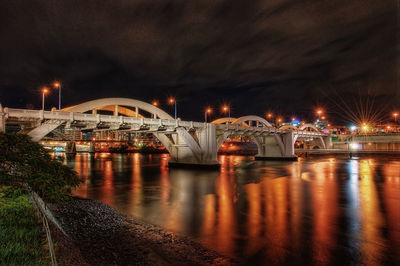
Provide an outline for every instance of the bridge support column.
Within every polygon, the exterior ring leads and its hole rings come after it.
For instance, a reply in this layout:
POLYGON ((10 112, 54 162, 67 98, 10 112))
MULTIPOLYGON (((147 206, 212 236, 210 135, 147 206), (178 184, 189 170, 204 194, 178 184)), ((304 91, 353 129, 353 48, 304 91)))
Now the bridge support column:
POLYGON ((92 142, 90 142, 89 145, 89 153, 95 153, 95 144, 92 142))
MULTIPOLYGON (((215 124, 206 124, 205 127, 194 132, 187 131, 181 127, 177 129, 177 134, 173 135, 173 143, 170 143, 167 148, 170 152, 171 156, 169 163, 170 166, 175 167, 190 167, 213 168, 219 168, 220 164, 217 159, 217 151, 216 128, 215 124)), ((164 143, 166 141, 161 138, 158 139, 164 143)))
POLYGON ((297 160, 297 156, 295 156, 294 151, 294 136, 292 130, 282 135, 266 136, 262 136, 257 139, 259 143, 259 151, 255 158, 257 160, 278 160, 287 161, 285 160, 293 161, 297 160))
POLYGON ((6 126, 5 128, 6 117, 5 113, 4 113, 2 105, 0 103, 0 132, 5 132, 6 126))
POLYGON ((69 154, 75 154, 76 152, 76 146, 75 142, 67 142, 66 149, 66 153, 69 154))
POLYGON ((326 136, 322 138, 324 139, 323 140, 325 144, 325 149, 331 149, 332 147, 332 143, 331 136, 326 136))

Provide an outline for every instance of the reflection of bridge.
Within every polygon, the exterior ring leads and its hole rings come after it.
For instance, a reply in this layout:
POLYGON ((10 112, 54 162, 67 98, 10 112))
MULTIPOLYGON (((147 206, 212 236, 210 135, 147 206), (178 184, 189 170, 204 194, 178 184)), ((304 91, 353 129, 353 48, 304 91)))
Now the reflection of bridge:
POLYGON ((107 98, 87 102, 58 111, 58 110, 47 111, 5 108, 0 108, 0 130, 5 131, 5 124, 16 124, 21 125, 22 129, 30 135, 34 141, 38 141, 54 130, 59 127, 69 128, 73 127, 82 130, 102 130, 106 129, 119 131, 140 132, 145 132, 154 134, 166 148, 171 156, 170 163, 174 164, 195 165, 219 165, 217 158, 217 151, 227 138, 233 136, 246 136, 251 137, 258 147, 258 154, 256 158, 263 159, 296 159, 294 152, 294 144, 298 139, 307 142, 318 142, 320 147, 327 148, 330 144, 330 138, 312 125, 306 124, 299 128, 291 127, 275 128, 266 120, 258 116, 246 116, 238 118, 222 118, 209 123, 176 120, 162 110, 150 104, 138 100, 123 98, 107 98), (100 114, 100 111, 113 112, 113 115, 100 114))

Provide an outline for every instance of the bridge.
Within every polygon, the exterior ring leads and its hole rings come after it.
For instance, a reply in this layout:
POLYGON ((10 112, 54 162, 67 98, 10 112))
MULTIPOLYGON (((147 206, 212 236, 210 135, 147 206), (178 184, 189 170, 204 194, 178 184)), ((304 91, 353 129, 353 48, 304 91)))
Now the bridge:
POLYGON ((297 140, 301 140, 307 143, 313 143, 322 148, 329 148, 331 144, 329 135, 322 133, 314 125, 306 124, 298 128, 291 126, 286 126, 279 128, 273 127, 268 121, 261 117, 252 115, 238 118, 222 118, 209 123, 190 121, 183 121, 174 118, 164 111, 154 105, 134 99, 122 98, 105 98, 87 102, 59 110, 52 109, 52 111, 34 110, 9 108, 0 106, 0 131, 4 132, 7 124, 16 124, 21 126, 21 131, 26 133, 35 141, 39 141, 48 134, 60 127, 69 128, 78 128, 82 130, 111 130, 127 132, 144 132, 153 134, 166 148, 171 156, 169 165, 192 166, 218 166, 217 153, 224 141, 233 136, 246 136, 250 138, 257 144, 258 152, 256 159, 285 160, 296 160, 294 145, 297 140), (99 114, 104 111, 112 112, 113 115, 99 114))

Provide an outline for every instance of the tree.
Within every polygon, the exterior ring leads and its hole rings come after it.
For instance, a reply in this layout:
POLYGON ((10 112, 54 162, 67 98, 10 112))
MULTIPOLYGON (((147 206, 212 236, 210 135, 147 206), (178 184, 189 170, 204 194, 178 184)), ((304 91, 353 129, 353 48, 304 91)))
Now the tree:
POLYGON ((38 143, 32 141, 29 136, 21 134, 9 133, 0 133, 0 185, 22 186, 27 185, 34 191, 38 193, 42 198, 48 201, 55 202, 68 198, 67 194, 73 188, 78 186, 82 181, 77 175, 75 171, 56 160, 51 158, 48 152, 38 143))

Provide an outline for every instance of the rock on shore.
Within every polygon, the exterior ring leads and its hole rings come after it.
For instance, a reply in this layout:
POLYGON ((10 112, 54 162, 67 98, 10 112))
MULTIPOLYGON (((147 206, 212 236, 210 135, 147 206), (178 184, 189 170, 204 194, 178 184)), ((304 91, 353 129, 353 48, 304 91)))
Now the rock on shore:
POLYGON ((79 251, 85 262, 91 265, 150 265, 175 265, 236 264, 233 260, 223 256, 211 250, 205 248, 199 244, 185 237, 178 236, 159 227, 127 218, 107 205, 94 200, 76 198, 72 198, 72 200, 62 204, 49 204, 49 207, 52 212, 79 251))

